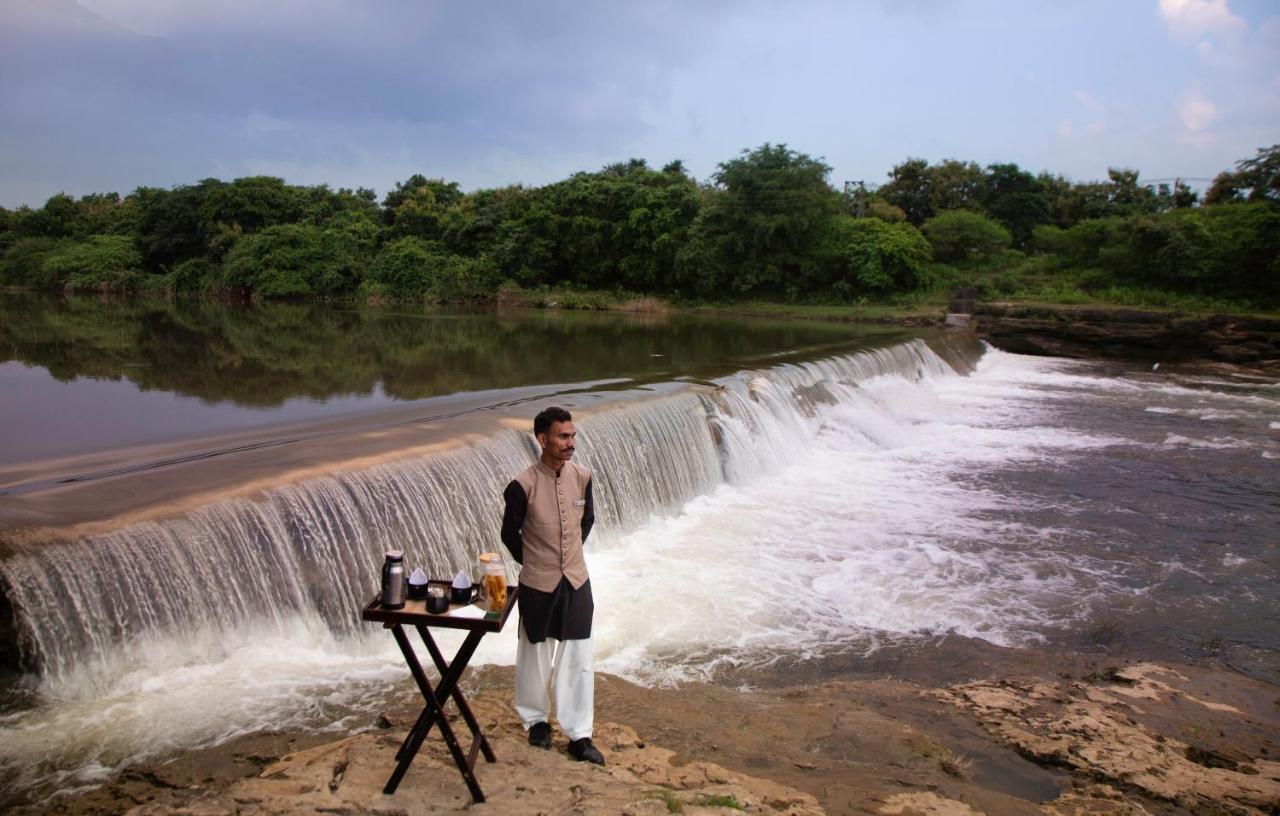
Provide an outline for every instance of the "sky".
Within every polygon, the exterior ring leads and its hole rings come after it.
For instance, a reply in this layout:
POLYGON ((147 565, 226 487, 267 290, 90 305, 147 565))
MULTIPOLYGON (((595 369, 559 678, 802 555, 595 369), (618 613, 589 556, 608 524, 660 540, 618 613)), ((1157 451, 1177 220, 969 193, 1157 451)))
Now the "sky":
POLYGON ((836 188, 854 179, 876 186, 906 157, 1012 163, 1082 181, 1105 178, 1108 167, 1132 167, 1146 180, 1211 177, 1280 140, 1280 4, 1272 0, 803 0, 788 2, 553 0, 0 0, 0 206, 40 205, 54 193, 121 192, 266 173, 293 183, 374 188, 380 196, 414 173, 456 181, 466 190, 515 184, 538 185, 636 157, 658 167, 677 158, 701 181, 742 151, 770 141, 825 160, 836 188))

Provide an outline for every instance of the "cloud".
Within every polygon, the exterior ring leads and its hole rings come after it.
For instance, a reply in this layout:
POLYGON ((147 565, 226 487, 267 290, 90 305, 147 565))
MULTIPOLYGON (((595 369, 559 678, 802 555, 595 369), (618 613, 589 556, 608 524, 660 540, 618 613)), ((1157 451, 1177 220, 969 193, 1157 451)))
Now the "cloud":
POLYGON ((1082 90, 1076 90, 1073 95, 1076 100, 1089 111, 1098 115, 1106 114, 1106 106, 1086 91, 1082 90))
POLYGON ((1213 102, 1205 96, 1200 82, 1196 81, 1182 94, 1177 103, 1177 111, 1187 135, 1202 135, 1217 117, 1217 109, 1213 102))
POLYGON ((1159 0, 1158 13, 1169 31, 1176 37, 1192 40, 1209 35, 1232 37, 1240 35, 1247 30, 1247 25, 1243 19, 1230 11, 1227 0, 1159 0))

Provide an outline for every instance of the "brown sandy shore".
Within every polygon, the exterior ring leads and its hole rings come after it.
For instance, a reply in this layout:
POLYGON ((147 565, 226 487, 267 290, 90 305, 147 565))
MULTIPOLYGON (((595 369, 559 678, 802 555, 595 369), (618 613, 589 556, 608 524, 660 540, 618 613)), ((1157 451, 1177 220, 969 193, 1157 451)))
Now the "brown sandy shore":
POLYGON ((381 794, 398 746, 418 710, 415 691, 407 679, 378 720, 348 734, 258 733, 161 764, 127 770, 112 783, 74 799, 48 801, 14 811, 23 814, 418 814, 422 813, 589 814, 741 813, 784 814, 856 813, 949 816, 976 814, 1263 814, 1280 812, 1280 688, 1224 669, 976 647, 970 642, 959 647, 937 644, 939 672, 906 671, 897 678, 832 679, 840 670, 826 661, 778 667, 742 680, 751 686, 687 684, 675 689, 648 689, 609 675, 597 675, 597 742, 609 761, 604 769, 569 761, 558 731, 551 752, 529 747, 511 709, 512 669, 490 666, 469 672, 463 684, 498 756, 497 764, 479 763, 477 773, 489 801, 473 805, 438 736, 432 735, 395 795, 381 794), (1001 678, 957 681, 961 675, 1001 678))

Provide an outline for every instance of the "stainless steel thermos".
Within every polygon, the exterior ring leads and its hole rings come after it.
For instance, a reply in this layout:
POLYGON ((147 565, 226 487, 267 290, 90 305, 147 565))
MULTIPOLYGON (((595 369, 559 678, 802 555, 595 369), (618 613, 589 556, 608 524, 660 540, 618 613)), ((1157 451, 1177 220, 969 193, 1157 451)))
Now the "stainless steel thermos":
POLYGON ((386 554, 386 558, 382 571, 382 608, 399 609, 404 607, 406 590, 405 585, 405 572, 403 560, 404 554, 402 550, 388 550, 386 554))

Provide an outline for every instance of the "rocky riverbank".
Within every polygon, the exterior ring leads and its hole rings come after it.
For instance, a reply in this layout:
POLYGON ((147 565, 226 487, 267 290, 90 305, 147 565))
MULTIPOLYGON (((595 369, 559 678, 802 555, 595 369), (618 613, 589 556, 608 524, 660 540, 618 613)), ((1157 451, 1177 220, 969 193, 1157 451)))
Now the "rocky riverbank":
MULTIPOLYGON (((303 734, 255 734, 154 767, 130 769, 108 785, 77 797, 18 809, 21 814, 260 814, 578 813, 587 814, 741 813, 772 814, 866 813, 924 816, 1208 813, 1263 814, 1280 810, 1280 688, 1224 670, 1149 663, 1105 664, 1077 657, 1058 661, 1044 654, 1037 671, 944 686, 894 679, 830 680, 780 688, 687 685, 673 689, 646 689, 607 675, 598 676, 596 740, 609 760, 603 769, 566 760, 564 737, 557 733, 551 752, 528 747, 510 709, 512 674, 510 668, 481 668, 465 680, 477 714, 492 738, 499 762, 477 767, 489 801, 473 806, 438 737, 429 740, 395 796, 380 793, 397 747, 417 711, 414 691, 405 683, 379 720, 340 737, 303 734)), ((1024 655, 1008 666, 1031 668, 1024 655)))
POLYGON ((1155 362, 1205 360, 1280 371, 1280 319, 1250 316, 1214 315, 1187 316, 1176 312, 991 303, 977 303, 972 308, 979 335, 1002 350, 1019 353, 1071 357, 1093 357, 1104 356, 1143 359, 1155 362))

